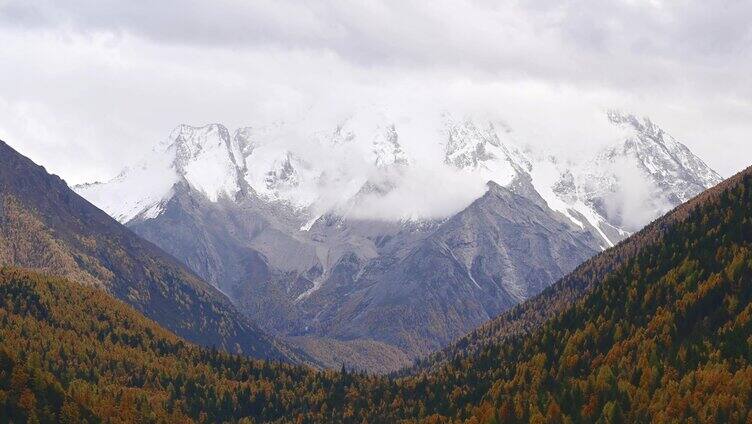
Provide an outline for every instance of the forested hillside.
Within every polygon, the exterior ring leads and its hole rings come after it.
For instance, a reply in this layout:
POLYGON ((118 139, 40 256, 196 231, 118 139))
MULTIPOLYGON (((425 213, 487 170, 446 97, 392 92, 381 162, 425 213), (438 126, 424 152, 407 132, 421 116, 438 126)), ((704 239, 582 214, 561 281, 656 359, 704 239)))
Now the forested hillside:
POLYGON ((340 372, 316 372, 303 367, 273 364, 195 347, 177 338, 102 291, 61 280, 10 269, 0 271, 0 381, 1 421, 88 422, 235 422, 461 422, 482 423, 515 422, 750 422, 752 413, 752 172, 746 172, 675 212, 672 218, 657 223, 634 251, 606 270, 584 298, 529 333, 506 336, 502 342, 479 343, 467 356, 457 356, 427 372, 394 380, 340 372))
MULTIPOLYGON (((49 423, 110 422, 220 422, 250 417, 257 421, 292 420, 305 417, 311 422, 331 419, 330 411, 336 408, 341 416, 345 393, 344 388, 356 378, 332 371, 318 373, 306 367, 257 361, 195 346, 180 339, 102 291, 67 281, 11 268, 2 268, 0 272, 0 422, 45 422, 49 423)), ((359 378, 359 389, 364 390, 371 385, 369 378, 359 378)))
POLYGON ((465 343, 477 346, 471 356, 455 356, 437 371, 405 380, 408 394, 416 390, 414 402, 438 405, 427 409, 447 416, 465 418, 473 415, 481 422, 566 422, 748 422, 752 417, 752 204, 752 172, 748 170, 680 208, 639 235, 641 243, 598 281, 584 299, 527 335, 507 336, 503 342, 476 343, 470 337, 465 343), (424 389, 438 385, 451 390, 424 389))

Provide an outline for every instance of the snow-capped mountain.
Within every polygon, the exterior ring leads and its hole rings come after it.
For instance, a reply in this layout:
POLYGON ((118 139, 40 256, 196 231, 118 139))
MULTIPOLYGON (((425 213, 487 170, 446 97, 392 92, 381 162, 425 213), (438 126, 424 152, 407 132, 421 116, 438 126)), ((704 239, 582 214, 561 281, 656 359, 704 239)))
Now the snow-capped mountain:
POLYGON ((277 334, 342 340, 365 339, 390 344, 415 357, 442 346, 491 317, 541 291, 585 259, 619 241, 665 211, 720 181, 720 177, 684 146, 647 119, 611 112, 607 117, 623 137, 617 144, 607 146, 581 161, 564 160, 522 145, 513 129, 502 123, 442 115, 428 131, 418 132, 412 121, 388 119, 386 115, 352 116, 327 128, 286 123, 242 128, 232 133, 218 123, 201 127, 179 126, 138 164, 125 169, 111 181, 77 186, 76 191, 147 239, 162 247, 223 291, 264 328, 277 334), (415 146, 415 137, 423 138, 422 149, 415 146), (446 206, 440 199, 460 197, 446 206))
POLYGON ((163 203, 171 197, 174 185, 182 179, 213 202, 223 196, 234 197, 240 192, 242 185, 242 170, 246 164, 237 138, 231 139, 228 131, 223 125, 213 124, 202 127, 196 127, 181 125, 174 129, 166 140, 156 145, 150 154, 136 165, 125 169, 114 179, 106 183, 85 184, 73 188, 80 194, 121 222, 126 223, 135 219, 146 220, 156 217, 161 213, 163 203))
POLYGON ((697 191, 719 183, 723 179, 684 145, 646 118, 641 120, 633 116, 611 112, 608 117, 613 123, 625 127, 633 133, 619 148, 612 148, 598 156, 613 160, 614 155, 630 156, 637 160, 642 169, 654 179, 657 186, 674 200, 681 202, 686 202, 696 195, 697 191))
POLYGON ((607 114, 608 120, 624 134, 624 140, 594 153, 592 158, 576 163, 569 162, 538 152, 524 153, 509 136, 511 130, 502 126, 500 132, 492 123, 482 128, 469 119, 458 123, 447 119, 447 137, 445 163, 457 168, 476 171, 484 178, 512 188, 516 186, 515 181, 528 180, 550 209, 561 213, 581 228, 588 228, 604 241, 603 247, 611 246, 667 211, 721 181, 721 177, 686 147, 649 120, 612 111, 607 114))
POLYGON ((509 186, 515 178, 525 174, 530 170, 531 165, 525 156, 513 145, 508 142, 503 142, 501 138, 509 133, 509 129, 503 127, 501 132, 491 121, 483 126, 477 125, 473 120, 467 119, 458 122, 453 120, 450 116, 445 115, 445 126, 444 131, 446 139, 445 152, 445 163, 458 169, 473 170, 479 171, 484 179, 491 180, 504 186, 509 186))
MULTIPOLYGON (((421 164, 422 157, 410 158, 400 140, 404 127, 391 122, 383 115, 351 116, 330 130, 312 129, 307 133, 292 125, 281 123, 266 126, 239 128, 232 136, 224 126, 213 124, 202 127, 179 126, 141 162, 124 170, 110 182, 77 186, 76 190, 122 222, 153 219, 161 213, 163 204, 173 195, 175 185, 182 180, 213 202, 224 197, 231 199, 251 195, 296 211, 301 220, 298 229, 309 230, 317 218, 330 213, 361 217, 392 192, 410 184, 412 166, 421 164), (287 139, 294 139, 307 145, 306 149, 295 148, 287 139)), ((530 188, 552 210, 561 214, 580 228, 588 230, 601 239, 603 249, 614 244, 667 210, 720 181, 720 177, 684 146, 648 119, 638 119, 632 115, 609 112, 607 118, 624 133, 623 141, 603 149, 587 160, 571 163, 537 152, 525 151, 516 145, 513 129, 501 123, 476 121, 471 118, 456 119, 449 114, 442 114, 436 133, 436 148, 442 149, 442 162, 430 166, 467 173, 481 185, 490 180, 511 189, 530 188)), ((446 217, 424 217, 411 213, 403 215, 403 220, 441 219, 446 217)))
POLYGON ((227 129, 223 125, 213 124, 198 128, 186 125, 181 125, 170 134, 165 150, 170 156, 174 156, 171 167, 177 175, 183 177, 190 185, 206 195, 211 201, 215 201, 221 196, 234 197, 241 189, 242 171, 245 167, 245 159, 242 155, 238 138, 231 138, 227 129))
POLYGON ((407 156, 399 142, 399 136, 394 125, 390 125, 377 134, 372 143, 372 149, 373 163, 378 167, 387 167, 393 165, 402 166, 408 165, 409 162, 407 156))
POLYGON ((171 132, 169 137, 158 145, 135 166, 128 167, 112 180, 106 183, 83 184, 74 188, 121 222, 126 223, 136 219, 146 220, 159 215, 163 205, 173 194, 173 186, 182 180, 214 202, 223 197, 232 199, 249 189, 269 201, 286 201, 298 207, 306 207, 312 203, 311 187, 305 187, 317 178, 316 172, 307 162, 290 151, 267 142, 261 137, 269 135, 272 131, 257 131, 252 128, 240 128, 232 137, 226 127, 218 124, 212 124, 201 127, 181 125, 171 132), (252 167, 248 162, 249 156, 253 156, 252 167))
POLYGON ((553 194, 568 207, 589 217, 590 223, 604 228, 604 234, 612 244, 681 203, 686 202, 700 192, 719 183, 723 179, 686 147, 653 123, 648 118, 640 119, 632 115, 609 112, 608 119, 624 133, 624 140, 606 147, 595 154, 593 158, 573 166, 563 167, 557 164, 539 164, 539 168, 552 167, 560 176, 552 187, 553 194), (618 234, 609 235, 612 228, 618 230, 618 234))

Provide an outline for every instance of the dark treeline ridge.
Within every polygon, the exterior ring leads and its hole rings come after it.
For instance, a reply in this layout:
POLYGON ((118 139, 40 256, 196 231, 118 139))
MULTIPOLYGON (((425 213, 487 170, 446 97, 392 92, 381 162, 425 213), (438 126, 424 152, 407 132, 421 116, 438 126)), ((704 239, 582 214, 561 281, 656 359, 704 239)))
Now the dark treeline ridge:
POLYGON ((11 268, 0 270, 0 422, 369 422, 465 422, 474 423, 537 422, 648 423, 690 422, 742 423, 752 421, 752 172, 745 172, 688 207, 678 209, 682 218, 663 222, 652 236, 616 265, 603 264, 608 268, 583 298, 528 333, 508 336, 502 342, 477 344, 471 355, 455 356, 430 370, 396 379, 338 371, 317 372, 304 367, 258 361, 198 347, 181 340, 99 289, 11 268))

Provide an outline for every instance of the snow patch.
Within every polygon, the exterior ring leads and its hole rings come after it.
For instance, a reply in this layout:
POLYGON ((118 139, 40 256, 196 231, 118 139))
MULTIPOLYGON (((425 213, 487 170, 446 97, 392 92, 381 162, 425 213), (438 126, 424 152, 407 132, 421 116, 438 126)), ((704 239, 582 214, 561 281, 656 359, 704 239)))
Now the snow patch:
POLYGON ((124 169, 118 176, 106 183, 98 183, 74 186, 73 189, 80 195, 103 210, 121 223, 126 223, 140 215, 147 219, 155 218, 162 212, 161 204, 171 197, 172 188, 178 180, 178 174, 169 167, 169 156, 155 151, 149 158, 140 162, 137 166, 124 169))

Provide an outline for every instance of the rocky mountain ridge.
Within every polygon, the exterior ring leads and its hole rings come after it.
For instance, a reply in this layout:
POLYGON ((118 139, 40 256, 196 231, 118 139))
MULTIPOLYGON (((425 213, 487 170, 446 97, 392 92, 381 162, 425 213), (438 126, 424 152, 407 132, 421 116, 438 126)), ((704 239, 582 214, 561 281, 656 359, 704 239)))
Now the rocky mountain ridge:
POLYGON ((0 140, 0 265, 29 268, 105 290, 171 331, 193 342, 256 358, 299 362, 305 357, 269 336, 236 309, 229 299, 181 263, 155 245, 141 238, 75 193, 58 177, 48 173, 0 140))
MULTIPOLYGON (((234 135, 220 125, 178 127, 146 160, 107 183, 75 187, 77 191, 148 239, 160 245, 221 290, 266 330, 289 337, 323 337, 331 341, 363 340, 396 346, 414 358, 441 347, 488 319, 543 290, 587 258, 612 245, 689 196, 720 181, 720 177, 692 153, 649 120, 611 112, 607 118, 625 134, 624 141, 601 150, 588 160, 575 164, 535 154, 517 146, 508 127, 499 123, 480 124, 472 119, 457 120, 445 114, 436 135, 443 150, 439 167, 457 178, 490 182, 477 200, 444 216, 409 215, 396 220, 369 216, 369 210, 394 201, 393 193, 415 185, 413 170, 427 159, 404 148, 401 125, 350 119, 329 132, 320 130, 305 139, 315 147, 308 157, 285 141, 287 137, 300 137, 282 126, 238 129, 234 135), (629 192, 636 180, 643 189, 637 194, 629 192), (154 179, 147 190, 136 183, 154 179)), ((421 202, 419 188, 414 197, 398 198, 401 202, 421 202)), ((436 188, 424 187, 424 194, 436 188)))

